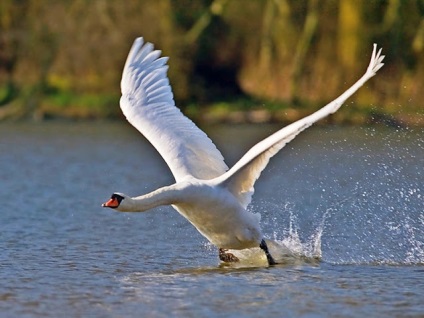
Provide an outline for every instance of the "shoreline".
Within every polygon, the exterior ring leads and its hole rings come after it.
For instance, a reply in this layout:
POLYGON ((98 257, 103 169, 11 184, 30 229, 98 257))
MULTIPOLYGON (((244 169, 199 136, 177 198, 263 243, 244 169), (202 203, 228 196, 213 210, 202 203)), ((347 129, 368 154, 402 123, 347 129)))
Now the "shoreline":
MULTIPOLYGON (((267 108, 241 107, 236 103, 223 103, 200 107, 188 106, 182 110, 183 114, 195 122, 202 125, 215 124, 279 124, 286 125, 295 122, 319 109, 310 106, 295 108, 285 107, 267 108)), ((43 105, 37 109, 31 110, 12 104, 0 107, 0 122, 27 121, 84 121, 94 121, 124 119, 124 115, 121 112, 119 106, 109 105, 105 108, 97 107, 75 106, 59 107, 43 105)), ((420 128, 424 127, 424 113, 400 112, 393 114, 378 108, 365 109, 353 104, 320 121, 316 125, 336 125, 359 126, 382 124, 391 127, 399 128, 416 127, 420 128)))
MULTIPOLYGON (((300 116, 292 115, 285 117, 280 114, 275 114, 274 112, 259 110, 252 110, 248 111, 231 111, 226 114, 219 113, 219 115, 207 112, 199 116, 186 116, 197 124, 202 125, 242 125, 249 124, 253 125, 268 124, 275 124, 288 125, 308 115, 300 116)), ((332 115, 316 123, 317 126, 359 126, 382 125, 394 128, 402 129, 409 128, 424 128, 424 115, 415 115, 401 114, 397 116, 380 113, 367 116, 357 116, 352 117, 345 115, 332 115)), ((125 120, 125 117, 121 114, 114 116, 94 116, 90 115, 84 116, 70 116, 66 114, 55 114, 47 113, 45 114, 34 114, 26 116, 0 119, 0 123, 21 122, 47 122, 51 121, 78 122, 85 121, 87 122, 125 120)))

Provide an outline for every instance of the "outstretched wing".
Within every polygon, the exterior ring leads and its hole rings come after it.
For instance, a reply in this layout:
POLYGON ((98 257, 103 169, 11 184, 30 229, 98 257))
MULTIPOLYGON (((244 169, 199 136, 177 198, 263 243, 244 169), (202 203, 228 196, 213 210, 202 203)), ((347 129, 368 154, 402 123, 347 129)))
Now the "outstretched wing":
POLYGON ((285 127, 257 144, 253 147, 224 175, 220 179, 245 207, 249 204, 254 190, 253 186, 272 156, 273 156, 301 132, 312 125, 312 124, 337 111, 346 100, 353 94, 384 65, 381 61, 385 58, 381 53, 381 49, 377 52, 375 43, 370 63, 365 74, 352 86, 339 97, 319 110, 312 114, 285 127))
POLYGON ((221 175, 228 169, 221 154, 206 134, 202 131, 175 106, 173 95, 167 76, 167 57, 160 57, 162 51, 154 50, 152 43, 144 43, 143 38, 137 38, 130 51, 124 69, 121 84, 122 96, 120 100, 121 109, 129 122, 145 136, 165 160, 177 181, 187 176, 193 176, 200 179, 210 179, 221 175))

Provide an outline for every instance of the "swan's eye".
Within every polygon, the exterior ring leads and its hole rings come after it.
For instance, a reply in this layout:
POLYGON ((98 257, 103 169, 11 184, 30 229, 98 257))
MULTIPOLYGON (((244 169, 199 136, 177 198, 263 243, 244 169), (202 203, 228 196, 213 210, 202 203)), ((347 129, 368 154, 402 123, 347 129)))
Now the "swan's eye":
POLYGON ((124 197, 118 194, 114 193, 113 195, 112 193, 111 199, 114 199, 117 200, 120 204, 121 202, 124 198, 124 197))

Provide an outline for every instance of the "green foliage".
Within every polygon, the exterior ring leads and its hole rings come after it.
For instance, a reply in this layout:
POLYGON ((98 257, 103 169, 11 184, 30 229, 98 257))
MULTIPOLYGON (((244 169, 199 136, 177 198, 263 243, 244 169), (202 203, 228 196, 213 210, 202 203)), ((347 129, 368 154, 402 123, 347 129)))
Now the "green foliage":
MULTIPOLYGON (((94 1, 6 0, 0 6, 0 105, 21 105, 23 115, 36 112, 56 116, 82 117, 113 116, 118 114, 119 85, 122 67, 131 44, 136 36, 142 36, 170 58, 169 76, 177 103, 186 112, 200 117, 208 111, 218 114, 264 110, 274 114, 287 112, 301 114, 336 97, 364 71, 374 42, 383 47, 386 65, 376 78, 351 99, 358 105, 376 105, 380 112, 394 113, 400 104, 403 112, 422 114, 424 95, 421 85, 424 81, 424 14, 422 1, 380 0, 199 0, 162 0, 94 1)), ((360 106, 357 110, 368 117, 371 112, 360 106)))
POLYGON ((119 106, 119 95, 89 94, 76 94, 64 91, 56 91, 58 92, 51 93, 45 96, 39 108, 45 117, 66 117, 89 118, 108 118, 120 115, 119 106))

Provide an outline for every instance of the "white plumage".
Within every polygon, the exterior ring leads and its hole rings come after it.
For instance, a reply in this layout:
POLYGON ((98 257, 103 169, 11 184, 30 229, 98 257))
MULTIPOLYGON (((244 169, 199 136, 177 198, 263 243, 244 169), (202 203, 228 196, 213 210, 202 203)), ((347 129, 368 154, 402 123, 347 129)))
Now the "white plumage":
POLYGON ((161 188, 148 194, 133 198, 117 193, 103 206, 115 208, 119 211, 145 211, 160 205, 171 205, 185 217, 211 242, 220 248, 231 249, 240 249, 258 247, 263 239, 258 216, 246 210, 253 194, 255 182, 272 157, 298 134, 319 120, 338 110, 342 104, 383 66, 381 49, 377 52, 375 44, 368 70, 357 82, 339 97, 324 107, 312 114, 283 128, 254 146, 229 170, 221 154, 206 134, 202 131, 176 107, 167 75, 167 57, 160 57, 161 51, 154 50, 152 43, 144 43, 142 38, 137 38, 132 46, 124 68, 121 84, 122 96, 120 102, 121 108, 128 121, 145 136, 161 155, 168 165, 176 180, 175 184, 161 188))
POLYGON ((175 105, 172 92, 167 75, 168 66, 165 64, 168 58, 159 58, 161 51, 155 51, 150 43, 143 44, 143 38, 137 38, 134 43, 125 65, 121 85, 122 95, 120 103, 122 111, 130 123, 140 131, 152 144, 162 156, 168 165, 177 181, 181 180, 188 175, 201 179, 210 179, 221 175, 228 169, 221 154, 204 132, 197 128, 195 124, 181 113, 175 105))

